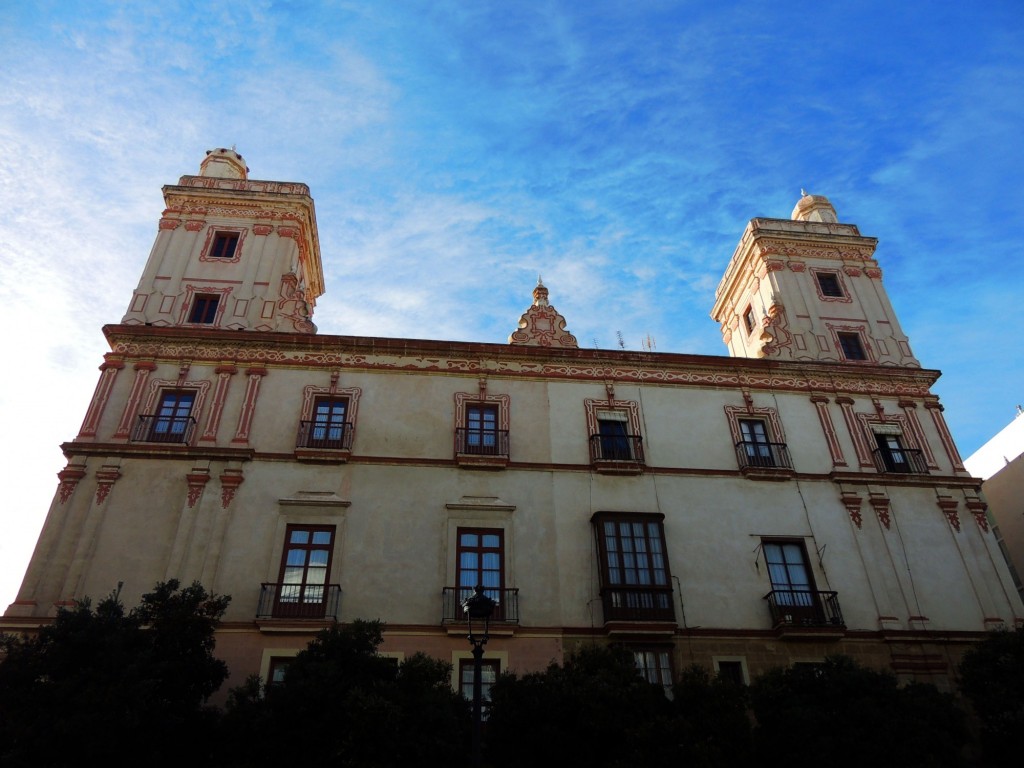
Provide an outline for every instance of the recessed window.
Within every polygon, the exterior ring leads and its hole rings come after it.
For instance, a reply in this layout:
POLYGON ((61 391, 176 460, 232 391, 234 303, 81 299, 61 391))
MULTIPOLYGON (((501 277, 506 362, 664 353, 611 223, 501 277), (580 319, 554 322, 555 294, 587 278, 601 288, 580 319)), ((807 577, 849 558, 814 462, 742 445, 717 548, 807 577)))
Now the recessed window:
POLYGON ((739 424, 742 440, 742 447, 747 466, 759 466, 772 467, 777 466, 769 439, 765 422, 760 419, 740 419, 739 424))
POLYGON ((816 277, 821 294, 826 297, 835 298, 843 298, 845 295, 838 274, 833 272, 817 272, 816 277))
POLYGON ((273 614, 274 618, 322 618, 328 614, 328 604, 334 600, 337 592, 335 586, 328 584, 332 557, 334 530, 333 526, 292 525, 287 528, 279 581, 277 588, 273 614))
POLYGON ((847 332, 838 332, 837 337, 843 357, 848 360, 867 360, 867 355, 859 333, 847 332))
MULTIPOLYGON (((500 662, 495 659, 481 659, 481 719, 486 720, 489 714, 491 688, 496 681, 500 672, 500 662)), ((465 699, 472 702, 474 697, 473 692, 475 675, 473 659, 459 659, 459 677, 461 693, 465 699)))
POLYGON ((140 416, 140 424, 136 439, 148 442, 171 443, 188 443, 194 427, 195 421, 191 414, 196 394, 194 390, 169 390, 161 393, 160 401, 154 414, 140 416))
POLYGON ((234 256, 239 240, 239 233, 235 232, 219 232, 215 234, 208 258, 226 259, 230 259, 234 256))
POLYGON ((636 666, 642 677, 652 684, 661 685, 667 690, 671 690, 673 679, 671 663, 671 652, 667 649, 646 649, 633 651, 636 666))
POLYGON ((606 621, 675 621, 671 598, 670 576, 661 514, 599 512, 591 518, 596 530, 600 560, 601 591, 606 621))
POLYGON ((507 449, 502 445, 505 441, 501 440, 498 425, 499 414, 497 405, 482 403, 467 403, 465 407, 465 419, 466 427, 460 431, 458 453, 489 455, 507 455, 507 449))
POLYGON ((740 660, 726 660, 720 659, 715 661, 718 678, 733 685, 742 686, 746 685, 746 678, 744 670, 744 663, 740 660))
POLYGON ((328 449, 350 449, 352 442, 352 434, 351 425, 346 418, 349 408, 348 398, 330 397, 320 397, 315 400, 312 420, 302 422, 300 434, 300 447, 328 449))
POLYGON ((904 446, 901 435, 895 434, 881 434, 876 433, 875 437, 878 448, 874 451, 877 466, 880 471, 894 473, 907 473, 922 474, 927 472, 926 466, 921 456, 921 451, 914 449, 909 449, 904 446))
POLYGON ((743 316, 745 326, 748 334, 753 332, 755 325, 754 314, 752 306, 748 306, 743 316))
POLYGON ((597 412, 598 434, 592 444, 596 450, 595 459, 615 461, 632 461, 634 457, 634 437, 628 433, 627 424, 628 415, 624 412, 618 411, 597 412))
POLYGON ((196 294, 193 299, 192 305, 189 314, 188 322, 198 324, 212 324, 216 317, 220 297, 218 295, 206 294, 196 294))
POLYGON ((283 683, 288 665, 293 661, 293 657, 271 657, 269 665, 267 686, 279 685, 283 683))
POLYGON ((505 619, 504 570, 504 533, 503 529, 479 528, 458 528, 457 559, 458 601, 460 605, 466 599, 472 596, 477 585, 483 586, 485 595, 498 603, 490 619, 500 621, 505 619))

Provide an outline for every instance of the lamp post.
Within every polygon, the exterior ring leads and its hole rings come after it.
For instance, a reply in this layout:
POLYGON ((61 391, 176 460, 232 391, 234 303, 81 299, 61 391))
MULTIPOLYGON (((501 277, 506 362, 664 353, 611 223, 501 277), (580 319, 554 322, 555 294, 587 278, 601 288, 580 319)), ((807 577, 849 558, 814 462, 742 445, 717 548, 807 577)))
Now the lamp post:
POLYGON ((474 594, 462 601, 462 608, 467 617, 469 630, 468 639, 471 645, 474 662, 473 701, 472 766, 478 768, 481 764, 481 718, 482 696, 482 667, 483 647, 488 640, 489 620, 498 603, 485 594, 482 585, 477 585, 474 590, 474 594), (476 621, 478 631, 482 621, 482 633, 478 636, 474 629, 474 621, 476 621))

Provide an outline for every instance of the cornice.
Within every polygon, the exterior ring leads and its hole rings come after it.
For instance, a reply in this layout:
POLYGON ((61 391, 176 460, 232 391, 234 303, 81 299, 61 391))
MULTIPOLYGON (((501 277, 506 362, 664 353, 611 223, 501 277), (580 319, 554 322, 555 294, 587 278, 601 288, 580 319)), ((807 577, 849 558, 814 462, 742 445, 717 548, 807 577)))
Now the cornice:
POLYGON ((925 397, 940 374, 934 370, 875 365, 805 361, 784 361, 718 356, 564 348, 551 348, 489 343, 374 337, 298 334, 110 324, 103 329, 112 350, 112 358, 179 363, 183 360, 211 364, 259 364, 271 368, 334 368, 369 371, 435 372, 456 375, 488 375, 544 379, 611 381, 624 383, 775 390, 925 397))

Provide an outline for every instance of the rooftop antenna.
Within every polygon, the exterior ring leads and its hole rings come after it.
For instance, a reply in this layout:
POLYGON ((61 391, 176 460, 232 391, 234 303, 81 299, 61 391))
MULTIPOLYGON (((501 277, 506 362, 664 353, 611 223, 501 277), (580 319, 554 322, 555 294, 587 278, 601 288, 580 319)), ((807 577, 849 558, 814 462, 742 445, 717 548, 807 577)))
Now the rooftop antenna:
POLYGON ((618 340, 618 344, 619 348, 624 350, 625 346, 622 331, 616 331, 617 336, 618 340))
POLYGON ((647 334, 643 342, 643 347, 646 351, 651 352, 656 350, 656 344, 654 338, 649 334, 647 334))

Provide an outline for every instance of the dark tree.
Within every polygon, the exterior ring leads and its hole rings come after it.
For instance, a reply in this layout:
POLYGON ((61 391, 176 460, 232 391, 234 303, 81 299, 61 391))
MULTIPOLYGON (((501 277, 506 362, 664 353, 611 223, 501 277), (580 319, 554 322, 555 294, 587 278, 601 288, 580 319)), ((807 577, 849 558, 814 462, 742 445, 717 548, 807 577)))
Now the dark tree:
POLYGON ((753 757, 752 728, 748 708, 747 689, 743 686, 712 675, 705 666, 693 665, 683 671, 673 689, 673 705, 672 740, 678 750, 675 757, 679 764, 695 768, 740 765, 746 764, 753 757))
POLYGON ((1020 765, 1020 740, 1024 730, 1024 627, 1015 630, 991 633, 986 639, 965 654, 959 667, 960 689, 969 700, 981 724, 981 741, 986 765, 1020 765))
POLYGON ((774 669, 758 678, 751 687, 751 702, 756 719, 755 740, 758 755, 771 757, 776 764, 850 766, 877 765, 958 766, 965 764, 962 752, 967 740, 964 713, 954 705, 953 698, 929 685, 913 684, 901 688, 893 675, 861 667, 848 657, 832 656, 820 665, 774 669))
POLYGON ((177 581, 168 581, 142 597, 141 605, 126 614, 117 591, 98 603, 94 611, 88 598, 59 611, 54 621, 31 637, 2 636, 0 644, 0 764, 7 766, 75 766, 98 763, 121 764, 130 759, 157 765, 205 764, 218 718, 204 703, 228 676, 225 663, 213 657, 214 631, 230 599, 209 594, 198 583, 181 590, 177 581))
POLYGON ((669 729, 673 714, 672 706, 663 689, 646 681, 638 674, 632 652, 616 647, 584 646, 560 664, 552 663, 545 672, 519 675, 503 674, 491 689, 490 715, 486 728, 485 747, 490 763, 496 766, 536 765, 540 759, 547 765, 627 766, 666 764, 673 750, 669 729))
POLYGON ((451 665, 417 653, 400 663, 376 653, 382 639, 382 623, 357 620, 347 626, 335 625, 325 630, 289 663, 282 682, 266 687, 256 678, 230 692, 225 718, 226 736, 222 765, 317 764, 371 768, 412 765, 425 766, 450 766, 458 763, 468 746, 469 711, 466 701, 450 687, 451 665))

